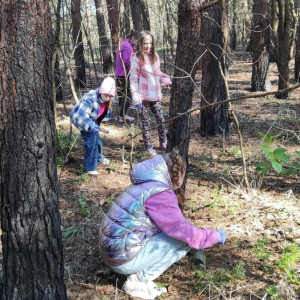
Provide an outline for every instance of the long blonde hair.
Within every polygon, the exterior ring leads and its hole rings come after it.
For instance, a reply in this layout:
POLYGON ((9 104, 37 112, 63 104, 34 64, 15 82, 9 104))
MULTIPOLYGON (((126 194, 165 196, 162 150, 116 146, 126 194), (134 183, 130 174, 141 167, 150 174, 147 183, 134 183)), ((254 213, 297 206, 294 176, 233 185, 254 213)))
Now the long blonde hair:
POLYGON ((149 31, 145 30, 143 31, 141 31, 139 35, 139 40, 138 40, 136 56, 144 63, 145 63, 145 60, 143 47, 144 41, 147 36, 151 36, 152 40, 152 44, 151 49, 149 55, 150 60, 152 64, 156 62, 157 60, 157 58, 155 48, 154 38, 152 34, 149 31))

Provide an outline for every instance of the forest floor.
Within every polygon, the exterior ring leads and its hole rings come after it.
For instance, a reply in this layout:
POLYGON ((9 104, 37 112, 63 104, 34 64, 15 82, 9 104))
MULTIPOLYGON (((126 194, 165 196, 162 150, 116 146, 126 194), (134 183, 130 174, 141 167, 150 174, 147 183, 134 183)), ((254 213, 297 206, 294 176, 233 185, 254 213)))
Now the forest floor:
MULTIPOLYGON (((300 299, 299 285, 289 281, 300 279, 300 250, 291 245, 300 244, 300 194, 299 175, 285 176, 278 175, 273 171, 262 180, 255 174, 254 165, 262 161, 264 157, 259 145, 263 137, 258 132, 267 133, 285 101, 270 96, 234 102, 233 107, 239 119, 251 188, 248 195, 242 182, 243 172, 239 141, 234 124, 230 125, 230 133, 226 136, 207 137, 199 135, 200 117, 199 112, 194 112, 191 117, 191 134, 186 201, 183 213, 188 220, 198 227, 224 229, 227 233, 227 240, 224 246, 217 245, 205 250, 207 258, 207 271, 196 275, 191 269, 191 255, 188 255, 165 272, 155 282, 167 287, 168 293, 159 298, 171 300, 180 299, 186 300, 201 299, 270 299, 278 293, 278 299, 300 299), (296 273, 289 273, 293 269, 296 273)), ((83 170, 84 147, 78 131, 74 126, 72 130, 76 141, 64 166, 58 168, 65 264, 65 276, 69 300, 82 300, 135 299, 121 290, 126 277, 115 273, 104 265, 99 254, 98 232, 101 219, 112 203, 130 183, 129 174, 129 156, 131 145, 128 128, 117 120, 118 107, 115 103, 112 114, 113 119, 101 126, 109 130, 109 134, 101 133, 104 148, 103 153, 112 162, 108 165, 98 165, 99 177, 89 177, 83 170)), ((272 147, 282 147, 287 149, 290 156, 296 159, 295 150, 300 151, 300 102, 299 98, 300 90, 295 90, 291 94, 271 132, 273 136, 278 135, 272 147)), ((229 85, 231 97, 249 95, 251 86, 251 58, 249 53, 240 52, 231 56, 229 75, 229 85)), ((61 130, 59 135, 62 148, 68 149, 66 137, 70 131, 69 117, 66 111, 70 111, 74 104, 73 99, 66 99, 64 103, 57 103, 57 124, 61 130)), ((141 136, 134 140, 133 165, 147 159, 141 136)), ((270 76, 274 91, 277 88, 277 69, 275 64, 271 64, 270 76)), ((170 94, 168 90, 164 90, 163 105, 167 120, 170 94)), ((159 154, 157 133, 154 129, 151 134, 154 145, 159 154)), ((199 106, 200 97, 199 92, 194 92, 193 107, 199 106)), ((135 132, 139 132, 138 122, 134 122, 135 132)), ((201 75, 197 74, 197 83, 199 87, 201 75)), ((137 118, 136 112, 132 110, 129 114, 137 118)))

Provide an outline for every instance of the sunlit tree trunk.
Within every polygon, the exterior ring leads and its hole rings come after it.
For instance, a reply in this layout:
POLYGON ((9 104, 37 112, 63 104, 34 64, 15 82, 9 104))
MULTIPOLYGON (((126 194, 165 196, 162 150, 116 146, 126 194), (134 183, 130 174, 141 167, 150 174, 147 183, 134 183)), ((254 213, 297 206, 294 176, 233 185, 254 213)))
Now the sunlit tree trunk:
POLYGON ((270 32, 269 28, 270 22, 269 14, 270 4, 270 0, 260 1, 262 0, 254 0, 253 9, 253 26, 251 34, 251 42, 253 46, 252 53, 253 64, 252 67, 252 79, 251 81, 252 91, 271 91, 271 83, 269 77, 269 44, 270 32))
POLYGON ((111 33, 112 47, 112 52, 114 56, 114 59, 116 56, 116 52, 118 48, 119 44, 120 23, 120 14, 118 6, 118 0, 106 0, 107 6, 109 24, 111 33))
MULTIPOLYGON (((201 30, 201 34, 203 35, 203 42, 209 50, 204 55, 202 61, 202 79, 201 90, 202 94, 201 101, 201 106, 205 106, 209 103, 215 103, 226 99, 226 84, 224 76, 227 77, 228 69, 228 60, 226 55, 222 49, 226 49, 228 26, 227 3, 223 2, 212 7, 207 10, 208 16, 207 18, 203 18, 201 30), (220 61, 222 72, 220 71, 219 62, 220 57, 220 61)), ((217 105, 201 111, 201 120, 200 131, 211 136, 222 135, 228 131, 228 116, 226 104, 221 105, 217 105)))
POLYGON ((129 34, 131 29, 130 24, 130 7, 129 0, 124 0, 124 23, 125 31, 125 35, 129 34))
POLYGON ((140 0, 128 0, 130 1, 131 13, 134 29, 138 31, 142 31, 143 29, 142 24, 142 20, 141 9, 140 0))
POLYGON ((49 10, 49 2, 41 0, 2 0, 0 4, 0 67, 1 71, 0 88, 0 150, 0 178, 2 261, 1 300, 67 300, 64 276, 63 249, 59 208, 58 185, 56 162, 56 131, 54 117, 54 109, 52 95, 52 80, 51 71, 53 40, 49 10))
POLYGON ((97 26, 98 30, 100 47, 102 55, 102 59, 103 73, 108 74, 113 72, 113 65, 110 48, 110 42, 107 36, 105 24, 104 9, 103 4, 103 0, 94 0, 96 9, 97 26))
MULTIPOLYGON (((169 113, 169 117, 171 118, 190 109, 192 105, 192 100, 195 87, 193 81, 195 78, 196 69, 194 65, 199 56, 200 52, 199 41, 200 43, 200 35, 201 15, 200 11, 202 8, 204 1, 198 1, 196 7, 193 0, 180 0, 178 7, 178 33, 177 48, 174 75, 172 86, 169 113), (186 71, 189 75, 191 72, 191 78, 186 76, 186 71)), ((168 133, 168 145, 167 150, 170 151, 173 147, 178 146, 181 154, 188 163, 188 153, 190 137, 190 115, 184 115, 170 123, 168 133)))
POLYGON ((73 45, 75 49, 74 53, 75 65, 75 84, 76 86, 85 87, 86 79, 85 69, 84 48, 82 37, 82 31, 81 24, 82 20, 80 11, 81 1, 82 0, 72 0, 71 4, 72 4, 71 8, 72 16, 72 22, 73 26, 72 30, 73 34, 73 45))

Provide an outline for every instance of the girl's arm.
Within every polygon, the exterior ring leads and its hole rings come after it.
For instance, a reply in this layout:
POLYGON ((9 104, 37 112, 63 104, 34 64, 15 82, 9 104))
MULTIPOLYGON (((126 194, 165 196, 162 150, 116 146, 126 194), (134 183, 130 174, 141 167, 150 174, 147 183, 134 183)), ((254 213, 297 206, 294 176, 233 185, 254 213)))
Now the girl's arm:
POLYGON ((141 104, 142 102, 139 92, 139 88, 140 72, 140 67, 139 60, 135 55, 131 60, 131 64, 130 75, 129 80, 130 78, 130 87, 133 103, 135 105, 141 104))
POLYGON ((182 214, 181 210, 179 209, 176 195, 172 191, 169 190, 162 192, 148 198, 145 203, 145 207, 148 213, 152 219, 163 232, 173 238, 186 242, 189 246, 193 248, 200 249, 210 247, 218 242, 218 235, 216 231, 212 229, 200 229, 196 227, 186 220, 182 214))
MULTIPOLYGON (((83 127, 84 131, 90 131, 91 129, 92 124, 94 124, 94 121, 90 118, 91 110, 92 112, 93 103, 91 99, 87 99, 87 100, 81 102, 79 106, 76 108, 75 109, 73 117, 72 117, 79 126, 83 127)), ((74 124, 75 126, 77 125, 75 124, 74 124)))

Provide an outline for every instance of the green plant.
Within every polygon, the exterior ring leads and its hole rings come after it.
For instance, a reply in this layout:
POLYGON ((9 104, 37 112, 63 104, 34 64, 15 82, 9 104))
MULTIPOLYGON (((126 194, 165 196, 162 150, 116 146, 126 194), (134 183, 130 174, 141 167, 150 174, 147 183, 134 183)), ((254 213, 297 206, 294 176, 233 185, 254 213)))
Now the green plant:
POLYGON ((196 280, 195 285, 195 290, 198 291, 202 290, 209 286, 210 286, 210 289, 214 289, 221 288, 228 284, 235 284, 237 280, 239 280, 245 278, 245 275, 246 271, 242 262, 238 262, 238 264, 230 270, 226 269, 222 269, 215 271, 206 271, 202 269, 197 270, 195 273, 198 279, 196 280))
POLYGON ((246 271, 242 262, 238 262, 238 263, 230 272, 230 282, 233 284, 238 280, 245 278, 246 271))
POLYGON ((79 228, 74 228, 63 232, 62 234, 63 238, 66 238, 70 236, 71 235, 73 236, 75 234, 80 233, 83 231, 79 228))
POLYGON ((275 286, 272 285, 270 286, 266 289, 266 291, 271 297, 271 299, 274 299, 278 297, 278 288, 275 286))
POLYGON ((300 247, 296 244, 291 244, 286 246, 285 246, 283 250, 283 255, 280 260, 276 261, 276 265, 285 272, 288 277, 289 281, 294 282, 292 283, 300 284, 299 280, 296 276, 296 271, 293 267, 299 262, 300 262, 300 247))
POLYGON ((191 179, 195 179, 195 177, 194 172, 189 172, 188 175, 191 179))
POLYGON ((198 279, 195 283, 195 288, 196 292, 201 291, 210 285, 210 289, 213 290, 219 288, 221 288, 230 282, 230 276, 226 270, 222 269, 214 272, 208 271, 198 270, 195 272, 198 279))
POLYGON ((235 157, 240 158, 241 156, 241 151, 239 147, 237 146, 232 146, 230 149, 230 151, 235 157))
POLYGON ((111 197, 108 198, 107 205, 109 207, 112 205, 115 199, 112 195, 111 197))
POLYGON ((60 128, 58 126, 57 130, 58 144, 57 148, 58 150, 59 156, 63 156, 69 153, 70 150, 77 138, 77 136, 71 135, 70 134, 65 132, 60 128))
POLYGON ((86 182, 90 180, 90 178, 88 174, 89 173, 84 173, 80 175, 80 177, 79 181, 86 182))
POLYGON ((263 260, 264 261, 268 259, 272 253, 266 249, 266 246, 264 245, 270 241, 267 239, 258 239, 256 244, 253 245, 253 251, 256 255, 259 260, 263 260))
POLYGON ((80 167, 80 168, 75 169, 73 172, 78 175, 84 174, 85 172, 85 171, 84 167, 80 167))
POLYGON ((57 168, 58 167, 62 167, 64 162, 64 160, 62 158, 58 156, 56 159, 57 168))
MULTIPOLYGON (((264 144, 260 145, 260 149, 261 148, 265 154, 265 160, 262 162, 255 165, 256 171, 262 178, 268 175, 271 168, 275 170, 278 174, 283 173, 287 175, 292 175, 300 171, 300 163, 298 162, 295 163, 288 168, 283 165, 290 162, 292 158, 286 155, 287 149, 283 148, 278 148, 274 149, 275 144, 277 135, 273 136, 270 132, 267 136, 260 132, 259 134, 264 137, 264 144)), ((300 158, 300 151, 296 151, 296 155, 300 158)))
POLYGON ((107 169, 109 173, 111 173, 115 172, 116 168, 115 166, 109 165, 107 169))
POLYGON ((87 204, 85 200, 84 201, 85 197, 81 197, 83 198, 79 198, 78 201, 81 208, 81 213, 85 216, 89 218, 91 218, 91 214, 90 210, 87 206, 87 204))
POLYGON ((166 287, 170 284, 167 283, 156 283, 158 287, 166 287))

